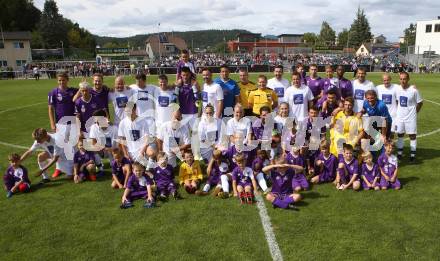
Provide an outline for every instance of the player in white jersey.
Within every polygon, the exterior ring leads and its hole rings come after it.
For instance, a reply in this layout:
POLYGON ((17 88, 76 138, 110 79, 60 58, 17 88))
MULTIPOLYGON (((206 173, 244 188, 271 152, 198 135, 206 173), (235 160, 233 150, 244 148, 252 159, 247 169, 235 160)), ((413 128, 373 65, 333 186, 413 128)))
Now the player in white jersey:
POLYGON ((156 122, 156 130, 160 130, 161 125, 167 122, 172 120, 172 116, 174 112, 178 109, 177 100, 177 95, 173 86, 168 86, 168 77, 162 73, 158 78, 159 87, 154 95, 155 100, 156 122))
MULTIPOLYGON (((95 161, 99 171, 98 175, 102 175, 104 168, 102 161, 102 157, 107 158, 111 161, 113 160, 112 150, 118 147, 117 138, 118 128, 113 125, 104 124, 104 122, 96 119, 96 117, 102 117, 103 120, 108 122, 105 110, 99 110, 92 113, 95 118, 95 123, 90 127, 89 136, 91 140, 92 144, 96 149, 101 148, 99 151, 94 150, 92 151, 96 151, 95 156, 95 161)), ((86 146, 86 150, 91 151, 86 146)))
POLYGON ((251 124, 252 124, 250 119, 246 117, 244 117, 244 111, 242 105, 238 103, 234 107, 234 109, 233 118, 229 119, 226 126, 226 134, 229 138, 230 143, 234 144, 234 137, 237 133, 238 134, 245 138, 245 142, 243 143, 246 143, 251 140, 251 136, 252 132, 251 124))
POLYGON ((126 88, 124 79, 122 76, 118 76, 115 80, 115 88, 114 92, 110 92, 109 95, 109 101, 111 101, 113 105, 114 109, 114 123, 117 127, 121 120, 125 118, 125 115, 124 110, 126 106, 127 103, 131 100, 134 93, 133 89, 126 88))
POLYGON ((387 107, 390 115, 392 118, 392 123, 391 130, 394 134, 395 133, 397 128, 396 121, 397 106, 396 91, 399 85, 391 83, 392 78, 390 74, 386 73, 382 75, 383 83, 383 84, 377 86, 377 91, 378 99, 383 101, 387 107))
POLYGON ((154 119, 150 117, 139 117, 136 113, 136 104, 129 102, 125 110, 127 115, 120 123, 118 129, 118 135, 122 148, 125 157, 129 159, 133 162, 139 162, 147 168, 149 168, 150 159, 154 158, 157 153, 157 146, 155 124, 154 119))
POLYGON ((353 97, 355 101, 353 109, 354 112, 357 113, 361 111, 363 107, 363 105, 365 98, 365 93, 369 90, 374 90, 377 94, 377 90, 376 88, 372 82, 368 80, 366 80, 366 72, 365 68, 358 68, 356 73, 357 79, 356 79, 352 81, 353 91, 353 97))
POLYGON ((400 84, 396 91, 396 98, 398 103, 396 115, 396 119, 398 139, 397 143, 398 153, 398 158, 401 159, 403 154, 403 148, 404 142, 403 140, 404 134, 408 134, 410 141, 410 162, 414 163, 415 159, 417 143, 416 139, 417 131, 417 116, 423 104, 423 100, 418 90, 413 85, 409 85, 410 78, 408 72, 400 72, 400 84))
POLYGON ((309 87, 301 83, 301 77, 299 73, 295 72, 292 75, 292 86, 286 92, 286 100, 289 105, 290 111, 289 116, 293 118, 298 122, 301 122, 308 117, 308 109, 313 105, 313 101, 314 97, 309 87))
POLYGON ((184 151, 191 147, 190 132, 187 125, 181 123, 182 119, 182 113, 178 110, 173 113, 172 120, 167 122, 163 124, 161 128, 158 132, 158 139, 159 151, 165 152, 168 158, 168 163, 174 167, 178 166, 177 165, 177 158, 183 160, 184 151))
POLYGON ((289 81, 288 80, 283 78, 283 66, 281 65, 276 65, 274 69, 274 78, 269 79, 267 83, 267 87, 273 90, 274 90, 277 95, 279 104, 280 103, 286 101, 285 94, 286 90, 290 87, 289 81))
POLYGON ((32 146, 21 156, 20 161, 24 161, 31 153, 37 150, 43 150, 37 155, 37 160, 41 175, 44 183, 50 181, 46 171, 49 168, 56 162, 56 169, 52 176, 55 178, 59 176, 61 172, 65 173, 69 178, 73 178, 73 155, 71 160, 67 159, 63 150, 56 143, 56 134, 48 133, 44 128, 38 128, 33 131, 32 135, 35 140, 32 146))
POLYGON ((197 132, 200 144, 200 153, 205 162, 210 162, 214 149, 228 146, 228 140, 225 134, 226 128, 222 120, 214 117, 214 110, 212 105, 208 104, 204 109, 204 113, 198 125, 198 130, 197 132))
POLYGON ((203 108, 205 108, 209 103, 213 106, 215 114, 214 115, 216 118, 221 119, 223 110, 224 103, 223 105, 224 96, 222 88, 219 84, 213 82, 212 77, 212 72, 207 68, 202 69, 202 75, 204 82, 202 89, 201 96, 202 94, 203 108))
POLYGON ((146 76, 144 73, 136 74, 136 83, 129 86, 134 92, 133 96, 133 100, 136 104, 137 110, 137 115, 141 117, 155 117, 155 104, 154 95, 157 91, 158 87, 154 85, 146 84, 146 76))

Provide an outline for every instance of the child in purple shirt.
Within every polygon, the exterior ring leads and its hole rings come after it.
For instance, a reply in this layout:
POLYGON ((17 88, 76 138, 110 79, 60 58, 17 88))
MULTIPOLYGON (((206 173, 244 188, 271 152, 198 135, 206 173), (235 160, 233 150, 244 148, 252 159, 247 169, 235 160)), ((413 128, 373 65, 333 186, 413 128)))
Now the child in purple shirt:
POLYGON ((48 95, 49 113, 49 117, 51 129, 54 131, 56 130, 56 124, 62 117, 67 116, 74 116, 75 108, 74 101, 73 103, 73 98, 76 93, 79 90, 68 86, 69 77, 68 77, 67 73, 62 73, 57 76, 58 82, 58 87, 54 88, 48 95))
POLYGON ((286 209, 292 206, 292 204, 301 200, 301 195, 294 192, 294 185, 293 177, 297 171, 302 171, 303 167, 286 163, 286 159, 283 155, 279 155, 275 160, 275 164, 269 165, 263 168, 263 172, 269 175, 272 183, 272 187, 271 192, 266 195, 266 199, 271 202, 274 208, 276 207, 286 209))
POLYGON ((245 166, 245 157, 243 153, 238 153, 235 157, 236 166, 232 172, 232 183, 235 197, 239 197, 241 204, 247 203, 248 204, 252 204, 254 195, 253 195, 252 191, 256 191, 257 185, 251 168, 245 166))
POLYGON ((95 157, 93 152, 86 151, 83 145, 83 140, 79 140, 77 145, 79 150, 74 154, 74 182, 79 183, 83 181, 87 178, 92 181, 96 181, 96 172, 95 157))
POLYGON ((390 141, 384 145, 385 150, 384 153, 379 156, 378 160, 378 164, 380 171, 381 176, 380 183, 380 187, 384 190, 388 188, 392 188, 398 191, 401 187, 401 182, 397 179, 398 171, 398 161, 396 156, 392 154, 393 150, 393 145, 390 141))
POLYGON ((149 176, 145 172, 145 168, 141 163, 135 162, 132 166, 133 170, 133 174, 129 177, 126 188, 123 194, 122 198, 122 202, 121 209, 128 208, 133 206, 132 202, 136 199, 145 199, 144 208, 151 208, 155 206, 153 197, 152 186, 153 182, 149 176))
POLYGON ((20 165, 20 156, 15 153, 8 155, 8 160, 10 164, 5 173, 3 179, 5 188, 7 192, 7 198, 11 198, 14 193, 21 192, 29 192, 31 183, 28 177, 27 169, 24 166, 20 165))
POLYGON ((287 163, 293 166, 295 166, 295 171, 293 175, 292 182, 293 189, 297 192, 301 191, 302 190, 308 190, 309 188, 309 184, 305 175, 304 174, 305 167, 305 162, 304 158, 300 153, 300 148, 295 146, 292 148, 292 152, 288 152, 285 157, 287 163))
POLYGON ((125 157, 123 157, 123 155, 120 149, 116 148, 112 150, 112 154, 113 160, 111 161, 112 175, 112 182, 111 184, 112 188, 118 189, 122 189, 126 186, 131 169, 130 160, 125 157))
POLYGON ((179 199, 176 185, 174 181, 174 177, 173 168, 168 162, 168 158, 164 152, 159 152, 157 158, 158 162, 158 166, 153 170, 153 175, 157 190, 158 195, 160 200, 166 200, 170 194, 175 199, 179 199))
POLYGON ((380 177, 379 173, 379 169, 378 165, 373 162, 373 157, 371 153, 372 152, 367 152, 362 155, 362 156, 364 163, 362 164, 361 171, 362 186, 364 190, 371 190, 369 189, 379 190, 379 181, 380 177))
POLYGON ((360 189, 359 172, 359 166, 358 161, 354 158, 353 153, 353 147, 349 144, 344 144, 343 149, 343 154, 339 158, 338 168, 336 180, 336 188, 341 190, 345 190, 351 188, 356 191, 360 189))
POLYGON ((315 184, 334 181, 336 175, 336 171, 338 164, 338 159, 334 155, 330 153, 329 147, 329 143, 326 141, 320 144, 320 153, 315 161, 315 172, 316 176, 311 179, 311 182, 315 184))

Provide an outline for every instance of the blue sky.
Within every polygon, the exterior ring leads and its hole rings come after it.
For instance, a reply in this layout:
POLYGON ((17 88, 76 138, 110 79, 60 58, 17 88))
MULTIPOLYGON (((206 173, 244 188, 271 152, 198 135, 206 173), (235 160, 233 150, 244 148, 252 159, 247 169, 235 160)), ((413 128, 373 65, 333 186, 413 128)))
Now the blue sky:
MULTIPOLYGON (((145 1, 137 0, 56 0, 62 15, 78 23, 93 33, 103 36, 113 36, 122 37, 161 31, 181 31, 205 29, 246 29, 256 33, 269 34, 319 32, 322 21, 327 21, 338 32, 352 23, 359 5, 365 11, 374 35, 384 34, 389 41, 397 41, 399 36, 403 35, 403 31, 412 21, 436 19, 439 14, 440 1, 412 0, 391 1, 387 0, 351 1, 347 0, 336 1, 322 0, 299 0, 295 1, 279 0, 179 0, 145 1)), ((42 10, 44 4, 44 0, 33 0, 36 6, 42 10)))

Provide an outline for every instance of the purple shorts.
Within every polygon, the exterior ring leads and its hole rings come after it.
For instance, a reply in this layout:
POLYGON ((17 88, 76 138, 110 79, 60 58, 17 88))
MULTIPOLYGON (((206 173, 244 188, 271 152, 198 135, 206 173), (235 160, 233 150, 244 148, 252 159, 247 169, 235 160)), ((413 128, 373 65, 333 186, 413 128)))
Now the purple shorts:
POLYGON ((246 186, 250 186, 252 189, 252 183, 250 182, 245 182, 237 181, 237 186, 242 186, 244 189, 246 186))
POLYGON ((219 184, 221 184, 221 182, 220 175, 213 175, 208 178, 208 182, 207 182, 211 187, 215 186, 219 184))
POLYGON ((395 189, 397 188, 401 188, 401 184, 399 180, 397 178, 393 183, 386 181, 384 177, 382 176, 380 180, 380 187, 383 188, 383 187, 395 189))
MULTIPOLYGON (((368 184, 363 180, 363 179, 362 177, 361 182, 362 180, 362 186, 364 190, 367 190, 372 189, 366 185, 368 184)), ((366 177, 366 178, 370 184, 372 184, 374 180, 374 177, 363 176, 365 177, 366 177)), ((379 187, 379 183, 381 182, 376 182, 376 186, 379 187)))
POLYGON ((326 171, 325 171, 319 174, 319 182, 321 183, 330 182, 334 181, 335 177, 336 176, 332 175, 326 171))
POLYGON ((298 187, 305 190, 309 189, 309 184, 305 176, 301 173, 302 174, 297 174, 293 176, 292 183, 293 188, 296 189, 298 187))
POLYGON ((128 198, 131 202, 132 201, 136 199, 146 199, 148 195, 148 194, 147 190, 139 190, 137 191, 133 191, 129 194, 128 198))
POLYGON ((157 184, 157 188, 158 194, 169 195, 175 192, 176 191, 176 187, 174 183, 172 182, 171 182, 167 184, 165 183, 159 183, 157 184))

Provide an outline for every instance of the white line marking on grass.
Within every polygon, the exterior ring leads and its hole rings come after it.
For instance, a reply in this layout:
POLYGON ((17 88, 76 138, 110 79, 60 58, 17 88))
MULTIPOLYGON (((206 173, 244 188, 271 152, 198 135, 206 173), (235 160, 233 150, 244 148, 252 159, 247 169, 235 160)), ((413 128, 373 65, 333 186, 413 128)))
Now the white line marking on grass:
MULTIPOLYGON (((440 128, 437 129, 430 132, 419 135, 417 135, 417 138, 420 138, 432 135, 437 133, 440 132, 440 128)), ((426 101, 436 105, 440 106, 440 103, 426 99, 423 99, 426 101)), ((406 140, 406 141, 410 139, 408 138, 404 139, 406 140)))
POLYGON ((440 106, 440 103, 430 100, 426 99, 424 99, 424 100, 437 105, 440 106))
POLYGON ((47 104, 47 102, 41 102, 33 104, 32 104, 19 107, 11 108, 1 111, 0 110, 0 114, 16 110, 20 110, 21 109, 30 107, 42 104, 47 104))
POLYGON ((24 146, 8 143, 0 141, 0 145, 2 145, 14 148, 23 149, 27 149, 29 148, 24 146))
POLYGON ((269 215, 268 216, 267 210, 262 197, 259 195, 255 197, 257 201, 257 206, 259 210, 259 214, 263 227, 265 234, 266 240, 268 244, 271 255, 273 260, 280 261, 284 260, 283 259, 282 255, 273 230, 269 215))

